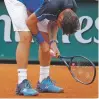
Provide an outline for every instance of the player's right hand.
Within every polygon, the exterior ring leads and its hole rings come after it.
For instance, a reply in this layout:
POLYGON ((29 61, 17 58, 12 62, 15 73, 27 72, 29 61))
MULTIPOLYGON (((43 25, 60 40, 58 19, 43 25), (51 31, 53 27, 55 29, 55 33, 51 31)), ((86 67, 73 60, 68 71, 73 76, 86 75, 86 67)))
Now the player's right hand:
MULTIPOLYGON (((53 51, 54 53, 50 56, 55 57, 56 57, 60 55, 60 52, 58 48, 56 43, 54 41, 52 44, 51 42, 50 48, 52 51, 51 52, 53 51)), ((50 53, 50 54, 51 54, 51 53, 50 53)))

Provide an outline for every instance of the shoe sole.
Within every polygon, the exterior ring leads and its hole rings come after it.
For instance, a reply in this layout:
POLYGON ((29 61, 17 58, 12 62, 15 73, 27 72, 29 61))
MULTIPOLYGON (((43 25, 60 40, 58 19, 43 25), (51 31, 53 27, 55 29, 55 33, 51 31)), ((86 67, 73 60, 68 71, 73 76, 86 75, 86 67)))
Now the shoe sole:
POLYGON ((36 96, 40 94, 38 93, 33 95, 31 94, 32 95, 28 94, 22 94, 16 93, 16 95, 23 96, 36 96))
POLYGON ((35 89, 40 93, 64 93, 64 90, 62 90, 58 92, 54 92, 42 91, 38 89, 35 89))

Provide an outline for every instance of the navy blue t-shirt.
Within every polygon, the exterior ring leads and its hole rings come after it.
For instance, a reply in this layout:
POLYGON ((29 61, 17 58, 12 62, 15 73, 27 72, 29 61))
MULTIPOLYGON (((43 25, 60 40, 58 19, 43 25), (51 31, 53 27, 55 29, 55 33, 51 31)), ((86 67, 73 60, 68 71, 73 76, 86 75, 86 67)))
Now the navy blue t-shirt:
POLYGON ((21 2, 26 6, 27 10, 28 10, 33 13, 35 11, 41 6, 39 5, 43 5, 41 4, 45 1, 43 0, 17 0, 21 2))
POLYGON ((67 8, 70 8, 74 11, 76 11, 77 7, 76 1, 74 0, 44 0, 44 1, 41 7, 35 12, 36 14, 36 15, 40 21, 44 19, 45 18, 49 19, 50 20, 56 20, 57 19, 59 14, 64 10, 67 8))
POLYGON ((49 20, 56 20, 58 16, 61 12, 67 8, 71 8, 72 10, 76 11, 77 7, 76 1, 74 0, 18 0, 23 3, 29 11, 33 13, 35 10, 35 13, 39 21, 40 21, 46 18, 49 20))

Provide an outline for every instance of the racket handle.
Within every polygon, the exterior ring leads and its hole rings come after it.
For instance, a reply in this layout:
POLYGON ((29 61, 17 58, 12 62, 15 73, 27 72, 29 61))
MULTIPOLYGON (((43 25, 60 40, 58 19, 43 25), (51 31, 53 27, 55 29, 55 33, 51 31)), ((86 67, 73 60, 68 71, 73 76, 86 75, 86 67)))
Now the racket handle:
POLYGON ((58 58, 60 56, 57 52, 56 55, 52 49, 50 49, 50 50, 50 54, 53 58, 54 57, 58 58))

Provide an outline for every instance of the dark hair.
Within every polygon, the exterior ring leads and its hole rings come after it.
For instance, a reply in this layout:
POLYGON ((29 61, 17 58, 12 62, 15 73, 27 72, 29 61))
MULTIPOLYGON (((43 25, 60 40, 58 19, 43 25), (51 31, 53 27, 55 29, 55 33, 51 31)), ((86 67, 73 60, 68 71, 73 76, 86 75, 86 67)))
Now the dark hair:
POLYGON ((63 19, 61 23, 61 27, 63 31, 63 34, 71 34, 75 33, 79 28, 80 30, 80 25, 78 16, 75 14, 76 13, 71 10, 69 11, 64 11, 63 15, 64 13, 64 15, 63 19))

